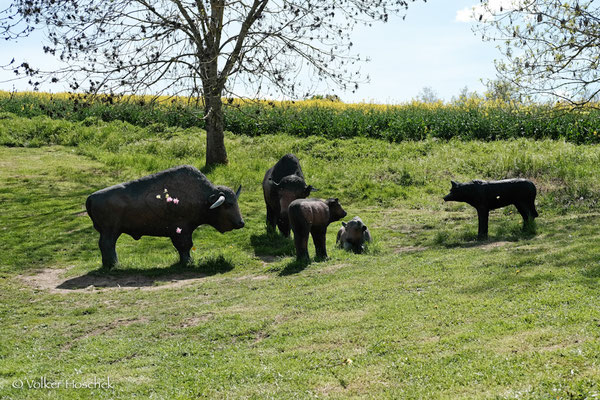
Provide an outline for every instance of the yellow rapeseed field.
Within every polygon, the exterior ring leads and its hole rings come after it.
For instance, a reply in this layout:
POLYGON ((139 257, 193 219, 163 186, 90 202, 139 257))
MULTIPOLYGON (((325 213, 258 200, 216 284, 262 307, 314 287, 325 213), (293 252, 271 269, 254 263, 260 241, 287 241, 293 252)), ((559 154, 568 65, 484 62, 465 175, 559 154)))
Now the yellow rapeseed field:
MULTIPOLYGON (((440 102, 426 103, 414 100, 409 102, 398 104, 378 104, 370 102, 347 103, 325 99, 289 100, 254 100, 235 98, 223 98, 223 103, 235 106, 258 105, 288 108, 292 107, 303 108, 326 108, 340 111, 345 110, 379 111, 396 110, 407 108, 419 108, 429 110, 449 109, 458 108, 466 109, 475 108, 522 108, 527 106, 512 103, 508 103, 498 100, 488 100, 478 97, 470 97, 460 101, 449 103, 440 102)), ((112 101, 121 102, 152 103, 166 105, 178 105, 182 106, 202 104, 201 99, 174 96, 130 95, 132 96, 112 96, 112 101)), ((88 99, 89 95, 62 92, 58 93, 36 92, 30 91, 16 92, 0 91, 0 99, 5 99, 9 97, 35 98, 45 101, 49 101, 53 99, 60 100, 88 99)), ((98 95, 97 99, 101 101, 111 97, 107 95, 98 95)))

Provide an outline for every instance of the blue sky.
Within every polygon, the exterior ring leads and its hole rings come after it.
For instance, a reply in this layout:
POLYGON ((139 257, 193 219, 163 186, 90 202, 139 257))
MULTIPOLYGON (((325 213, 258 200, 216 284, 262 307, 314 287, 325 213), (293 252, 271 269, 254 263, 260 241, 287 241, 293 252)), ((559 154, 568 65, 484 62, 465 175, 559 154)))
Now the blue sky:
MULTIPOLYGON (((478 4, 479 0, 428 0, 427 3, 417 2, 411 4, 404 21, 400 18, 393 18, 387 23, 357 29, 353 35, 354 49, 363 57, 368 57, 371 61, 362 65, 361 70, 364 75, 369 75, 370 81, 361 85, 356 93, 338 93, 344 102, 403 103, 416 97, 423 87, 431 87, 443 100, 449 100, 466 86, 471 90, 484 91, 485 87, 481 81, 495 78, 493 60, 500 55, 492 43, 484 42, 472 32, 472 23, 464 20, 464 10, 478 4)), ((0 54, 0 64, 7 64, 13 56, 18 60, 26 59, 33 65, 53 66, 58 65, 52 58, 44 56, 41 50, 43 39, 39 36, 34 36, 16 43, 3 42, 0 54)), ((9 73, 0 71, 0 90, 28 90, 26 82, 1 82, 13 77, 9 73)), ((57 86, 50 86, 42 90, 61 91, 57 86)))
POLYGON ((364 66, 362 70, 370 75, 370 83, 362 85, 356 94, 342 94, 342 99, 350 101, 370 101, 390 103, 404 102, 416 97, 423 87, 432 87, 442 99, 449 100, 456 95, 466 86, 471 90, 484 91, 485 87, 480 81, 496 77, 493 61, 500 54, 493 43, 483 41, 473 33, 471 22, 457 21, 457 12, 464 16, 464 11, 479 3, 479 0, 430 0, 426 4, 422 2, 411 4, 404 21, 395 19, 384 25, 379 25, 359 31, 355 41, 359 53, 370 57, 372 61, 364 66))

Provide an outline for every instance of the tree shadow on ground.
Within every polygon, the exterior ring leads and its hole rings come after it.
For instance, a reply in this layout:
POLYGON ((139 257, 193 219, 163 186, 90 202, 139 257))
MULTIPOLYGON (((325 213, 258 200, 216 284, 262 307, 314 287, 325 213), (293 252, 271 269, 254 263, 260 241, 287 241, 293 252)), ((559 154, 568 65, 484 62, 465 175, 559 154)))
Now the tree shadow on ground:
POLYGON ((599 282, 600 280, 600 262, 599 264, 596 258, 585 263, 586 267, 581 270, 581 281, 586 285, 591 288, 596 289, 600 286, 599 282))
POLYGON ((217 164, 212 164, 208 165, 205 165, 199 169, 204 174, 209 174, 215 170, 219 165, 217 164))
POLYGON ((189 280, 203 278, 233 270, 233 264, 222 256, 211 259, 205 260, 198 264, 189 266, 178 263, 173 264, 167 268, 161 268, 157 267, 148 269, 110 269, 102 268, 91 271, 84 275, 69 279, 57 286, 57 289, 75 290, 85 288, 92 286, 100 288, 123 287, 137 288, 153 286, 165 281, 176 282, 189 280))
POLYGON ((522 288, 525 287, 532 290, 549 282, 552 282, 556 280, 556 276, 554 274, 547 272, 542 272, 527 276, 520 274, 516 274, 517 268, 515 268, 515 274, 511 273, 503 274, 499 277, 490 279, 472 286, 459 289, 459 292, 472 295, 479 294, 486 292, 498 292, 498 290, 509 292, 516 287, 522 288))

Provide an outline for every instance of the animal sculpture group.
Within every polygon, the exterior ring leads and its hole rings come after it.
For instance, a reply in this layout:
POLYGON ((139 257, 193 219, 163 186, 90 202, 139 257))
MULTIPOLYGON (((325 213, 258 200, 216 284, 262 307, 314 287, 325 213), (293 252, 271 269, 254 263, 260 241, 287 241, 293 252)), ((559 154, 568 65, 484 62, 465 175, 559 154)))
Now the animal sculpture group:
MULTIPOLYGON (((245 226, 238 204, 241 186, 236 191, 224 186, 215 186, 195 167, 184 165, 165 170, 139 179, 105 188, 90 195, 86 202, 86 208, 95 228, 100 234, 99 244, 103 267, 111 268, 118 264, 116 241, 123 232, 137 240, 144 236, 169 237, 179 254, 180 263, 187 264, 191 261, 192 233, 200 225, 209 224, 222 233, 245 226)), ((293 230, 297 260, 309 260, 308 240, 311 235, 317 258, 327 258, 326 241, 327 228, 330 224, 347 216, 338 198, 321 199, 307 198, 316 188, 306 184, 298 158, 288 153, 266 172, 262 184, 266 210, 267 231, 273 231, 277 228, 287 238, 293 230)), ((476 180, 466 183, 451 182, 451 191, 443 200, 464 202, 476 208, 479 220, 478 239, 487 239, 489 211, 514 204, 524 220, 524 227, 538 216, 535 206, 536 187, 532 182, 524 179, 510 179, 499 181, 484 181, 476 180)), ((367 227, 358 216, 347 222, 343 222, 336 239, 338 247, 361 254, 372 239, 367 227)))

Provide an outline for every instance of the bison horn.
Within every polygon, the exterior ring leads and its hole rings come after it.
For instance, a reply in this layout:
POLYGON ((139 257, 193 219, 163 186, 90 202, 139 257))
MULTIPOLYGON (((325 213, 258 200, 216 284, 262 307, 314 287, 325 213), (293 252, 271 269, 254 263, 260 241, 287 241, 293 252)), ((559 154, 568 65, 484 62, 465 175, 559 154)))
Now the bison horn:
POLYGON ((239 199, 240 194, 241 192, 242 186, 240 185, 235 194, 236 200, 239 199))
POLYGON ((268 181, 270 183, 276 187, 277 187, 281 184, 276 182, 271 178, 269 178, 268 181))
POLYGON ((313 192, 317 191, 319 190, 311 185, 308 186, 308 187, 312 193, 313 192))
POLYGON ((451 184, 453 188, 454 188, 458 186, 457 182, 456 182, 452 180, 451 179, 451 184))
POLYGON ((219 198, 211 205, 209 209, 213 209, 217 207, 218 207, 224 203, 225 199, 224 195, 221 194, 219 198))

